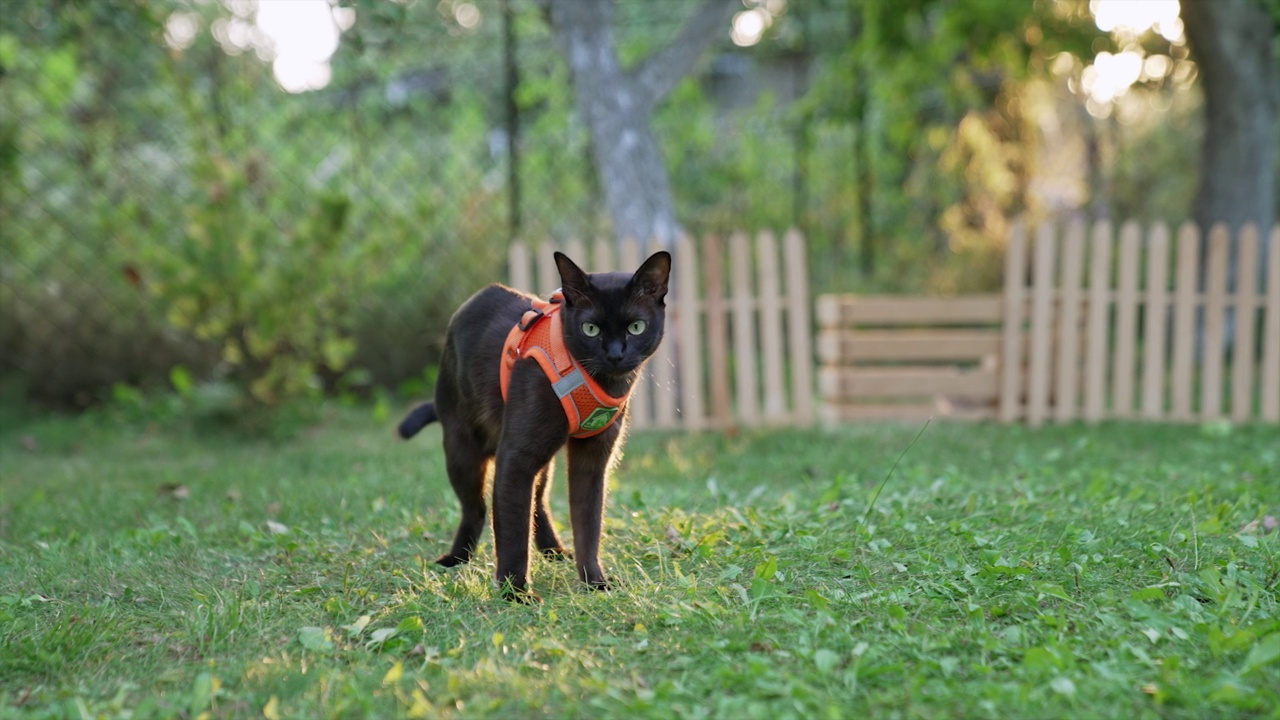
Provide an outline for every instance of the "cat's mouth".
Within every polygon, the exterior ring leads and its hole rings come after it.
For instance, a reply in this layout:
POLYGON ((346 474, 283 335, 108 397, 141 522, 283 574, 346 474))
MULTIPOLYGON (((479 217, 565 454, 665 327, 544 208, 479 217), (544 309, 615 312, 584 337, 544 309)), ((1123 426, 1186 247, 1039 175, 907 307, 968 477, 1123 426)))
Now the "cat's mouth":
POLYGON ((594 377, 624 378, 636 371, 638 367, 638 363, 626 358, 616 361, 606 359, 591 358, 578 361, 587 373, 594 377))

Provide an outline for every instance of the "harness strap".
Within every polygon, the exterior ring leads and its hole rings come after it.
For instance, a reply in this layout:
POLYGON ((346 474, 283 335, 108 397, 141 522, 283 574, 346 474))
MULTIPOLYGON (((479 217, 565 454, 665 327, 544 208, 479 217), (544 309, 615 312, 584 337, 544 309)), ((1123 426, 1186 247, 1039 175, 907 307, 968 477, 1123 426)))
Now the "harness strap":
POLYGON ((616 421, 621 407, 628 400, 629 392, 618 399, 609 395, 574 359, 564 344, 562 319, 563 297, 558 290, 549 301, 535 299, 531 310, 527 311, 509 333, 504 345, 500 375, 500 384, 503 401, 507 399, 511 371, 518 360, 531 357, 538 362, 560 401, 569 425, 569 437, 586 438, 604 431, 616 421))

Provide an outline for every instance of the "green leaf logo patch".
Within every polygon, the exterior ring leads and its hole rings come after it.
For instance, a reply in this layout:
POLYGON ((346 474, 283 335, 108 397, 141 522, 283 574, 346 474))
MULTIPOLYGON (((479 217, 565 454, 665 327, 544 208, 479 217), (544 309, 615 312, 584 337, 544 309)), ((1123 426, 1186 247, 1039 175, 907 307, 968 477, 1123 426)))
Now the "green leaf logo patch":
POLYGON ((619 408, 605 408, 601 407, 594 410, 580 425, 581 429, 591 431, 597 430, 607 426, 617 412, 619 408))

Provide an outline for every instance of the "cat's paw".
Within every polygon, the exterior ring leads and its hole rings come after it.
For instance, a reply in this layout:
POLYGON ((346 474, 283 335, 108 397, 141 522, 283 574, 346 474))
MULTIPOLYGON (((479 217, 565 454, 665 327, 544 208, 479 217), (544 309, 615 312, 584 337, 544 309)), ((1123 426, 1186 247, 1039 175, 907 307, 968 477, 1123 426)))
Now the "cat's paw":
POLYGON ((469 562, 470 558, 457 556, 451 553, 445 553, 435 560, 435 563, 446 568, 451 568, 469 562))
POLYGON ((551 547, 549 548, 541 548, 540 551, 545 558, 552 560, 571 560, 573 557, 572 552, 563 547, 551 547))
POLYGON ((611 591, 617 587, 617 581, 613 578, 608 578, 595 581, 587 581, 586 583, 589 590, 601 592, 607 592, 611 591))
POLYGON ((540 603, 544 600, 539 595, 526 585, 517 585, 509 581, 501 583, 500 594, 505 601, 528 605, 540 603))
POLYGON ((598 563, 590 564, 579 564, 578 569, 578 573, 579 579, 587 585, 590 589, 600 591, 607 591, 618 585, 616 579, 605 575, 598 563))

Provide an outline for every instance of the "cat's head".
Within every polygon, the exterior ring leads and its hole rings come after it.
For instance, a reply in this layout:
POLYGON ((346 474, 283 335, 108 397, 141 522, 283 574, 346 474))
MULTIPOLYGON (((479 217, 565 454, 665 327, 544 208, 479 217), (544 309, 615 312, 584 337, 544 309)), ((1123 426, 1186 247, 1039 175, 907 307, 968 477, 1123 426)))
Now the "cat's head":
POLYGON ((667 293, 671 262, 671 254, 660 250, 647 259, 636 272, 586 273, 565 255, 556 252, 554 258, 561 277, 565 306, 563 310, 564 337, 569 350, 587 372, 594 376, 621 376, 636 370, 657 348, 663 336, 665 313, 664 299, 667 293))

